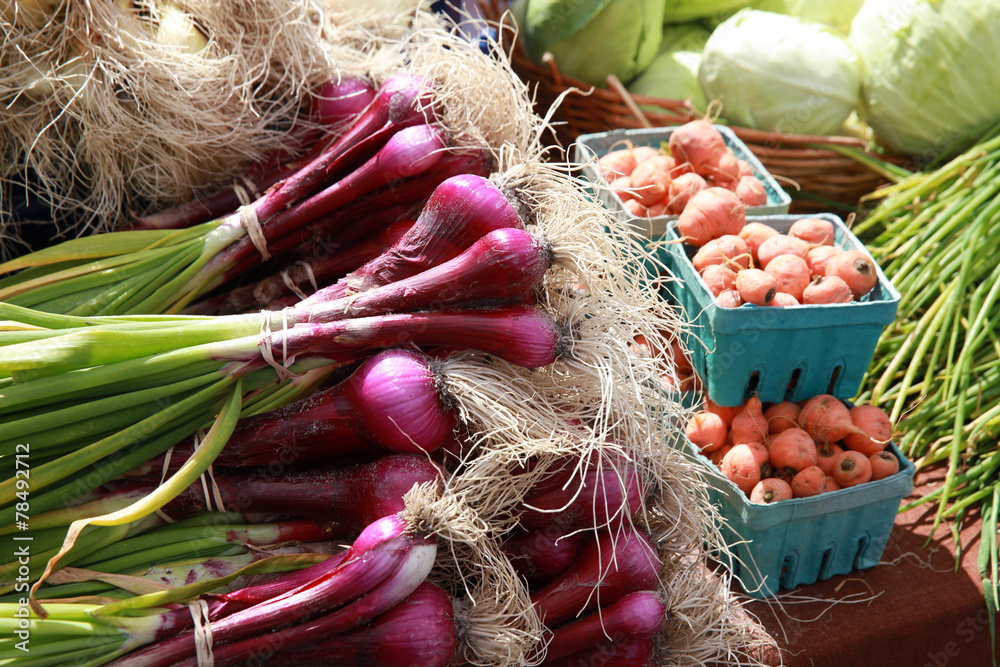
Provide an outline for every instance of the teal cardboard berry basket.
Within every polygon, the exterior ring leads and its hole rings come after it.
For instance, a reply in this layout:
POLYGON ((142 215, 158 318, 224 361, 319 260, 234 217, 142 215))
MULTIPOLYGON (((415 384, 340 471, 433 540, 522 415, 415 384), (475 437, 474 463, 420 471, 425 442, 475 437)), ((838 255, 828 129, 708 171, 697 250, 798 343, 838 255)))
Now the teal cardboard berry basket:
POLYGON ((746 594, 758 598, 774 596, 782 589, 790 589, 878 565, 887 544, 901 501, 912 493, 915 468, 892 442, 887 448, 900 462, 899 472, 887 478, 806 498, 795 498, 766 505, 754 503, 687 439, 682 437, 684 450, 704 466, 710 502, 720 511, 722 536, 730 551, 729 555, 719 557, 731 570, 746 594))
MULTIPOLYGON (((859 301, 843 304, 803 305, 784 307, 770 307, 745 304, 738 308, 721 308, 690 260, 696 249, 681 242, 674 221, 658 244, 658 256, 675 279, 663 284, 664 296, 679 306, 685 321, 692 325, 685 334, 693 365, 712 401, 723 406, 741 405, 752 392, 764 402, 797 401, 825 393, 847 399, 857 394, 883 329, 894 320, 900 295, 878 267, 878 284, 859 301)), ((868 251, 836 215, 822 213, 810 215, 747 216, 747 222, 761 222, 785 234, 795 221, 808 216, 828 220, 835 224, 835 245, 844 249, 868 251)))
MULTIPOLYGON (((677 219, 678 215, 668 215, 646 218, 634 216, 625 208, 624 203, 603 178, 596 160, 610 152, 625 147, 629 142, 634 146, 648 146, 659 148, 662 143, 667 143, 675 127, 662 127, 613 131, 581 135, 575 143, 574 162, 582 166, 582 172, 590 182, 597 198, 618 218, 630 226, 637 233, 648 238, 655 238, 664 234, 669 224, 677 219)), ((738 158, 750 164, 754 173, 763 184, 768 196, 766 204, 747 208, 747 215, 761 216, 787 213, 791 203, 791 198, 758 159, 730 128, 722 125, 715 125, 727 145, 738 158)))

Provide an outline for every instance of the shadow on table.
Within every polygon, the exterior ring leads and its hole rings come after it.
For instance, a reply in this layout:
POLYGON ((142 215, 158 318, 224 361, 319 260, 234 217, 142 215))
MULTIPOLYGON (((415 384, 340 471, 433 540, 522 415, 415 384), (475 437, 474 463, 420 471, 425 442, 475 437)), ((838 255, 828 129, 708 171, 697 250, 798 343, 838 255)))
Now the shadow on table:
MULTIPOLYGON (((929 502, 898 515, 880 565, 785 592, 775 599, 747 602, 746 609, 758 617, 783 652, 780 657, 775 651, 764 657, 767 664, 794 667, 986 667, 991 664, 988 617, 976 562, 980 539, 980 516, 971 512, 964 519, 959 532, 960 565, 956 570, 956 546, 950 524, 943 523, 933 531, 936 504, 929 502)), ((915 493, 904 504, 940 485, 945 477, 943 467, 917 473, 915 493)))

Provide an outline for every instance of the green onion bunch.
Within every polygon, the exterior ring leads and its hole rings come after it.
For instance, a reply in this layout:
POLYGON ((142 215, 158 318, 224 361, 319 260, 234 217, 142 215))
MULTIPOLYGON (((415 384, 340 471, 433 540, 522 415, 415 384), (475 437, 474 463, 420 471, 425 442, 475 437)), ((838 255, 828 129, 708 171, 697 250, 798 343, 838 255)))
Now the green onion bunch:
POLYGON ((979 562, 988 608, 995 613, 998 599, 998 511, 1000 500, 1000 339, 995 325, 1000 319, 1000 263, 995 255, 1000 244, 1000 125, 963 154, 932 172, 915 172, 871 196, 880 202, 854 231, 866 242, 901 296, 896 320, 882 335, 859 398, 885 407, 899 430, 899 447, 921 468, 947 460, 948 470, 943 484, 902 509, 930 502, 938 503, 935 527, 947 520, 957 541, 961 522, 978 512, 983 521, 979 562))

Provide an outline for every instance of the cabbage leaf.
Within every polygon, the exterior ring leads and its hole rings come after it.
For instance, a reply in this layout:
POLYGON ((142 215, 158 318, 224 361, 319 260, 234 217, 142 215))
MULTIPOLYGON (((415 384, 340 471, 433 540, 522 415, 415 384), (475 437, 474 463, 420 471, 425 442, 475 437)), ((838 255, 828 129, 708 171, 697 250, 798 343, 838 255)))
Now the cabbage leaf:
POLYGON ((1000 17, 1000 0, 867 0, 853 21, 849 37, 861 59, 864 74, 859 115, 874 129, 878 142, 894 152, 915 155, 930 160, 950 151, 959 143, 975 136, 1000 119, 1000 17))

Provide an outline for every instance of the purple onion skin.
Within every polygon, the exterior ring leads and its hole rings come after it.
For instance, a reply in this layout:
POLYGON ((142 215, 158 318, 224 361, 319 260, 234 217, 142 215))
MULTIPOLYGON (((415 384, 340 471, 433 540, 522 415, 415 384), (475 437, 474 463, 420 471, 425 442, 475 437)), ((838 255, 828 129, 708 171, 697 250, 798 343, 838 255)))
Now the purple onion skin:
POLYGON ((395 75, 386 81, 373 96, 370 103, 347 130, 339 137, 329 150, 333 158, 330 165, 336 165, 338 172, 355 167, 375 154, 396 131, 418 124, 432 124, 437 121, 438 113, 433 90, 425 80, 409 75, 395 75))
POLYGON ((360 116, 375 99, 377 91, 371 83, 362 79, 353 77, 346 77, 339 80, 331 80, 321 85, 314 93, 311 99, 309 117, 312 122, 325 126, 330 126, 360 116))
POLYGON ((381 451, 405 453, 430 452, 444 444, 456 426, 458 417, 442 403, 436 376, 427 358, 410 350, 390 349, 366 360, 348 379, 331 388, 277 409, 240 420, 226 447, 215 461, 218 466, 292 465, 310 461, 329 460, 362 451, 381 451))
POLYGON ((385 134, 419 123, 428 123, 436 117, 432 100, 433 92, 427 84, 418 78, 405 75, 400 75, 387 80, 366 110, 351 127, 331 146, 293 175, 269 190, 256 204, 257 216, 264 221, 291 203, 300 200, 329 178, 336 167, 344 168, 358 159, 351 153, 365 140, 380 132, 385 134))
MULTIPOLYGON (((345 124, 355 124, 373 101, 377 92, 372 84, 360 78, 348 77, 340 80, 331 80, 321 85, 312 95, 308 115, 309 124, 300 124, 293 128, 287 148, 267 161, 255 165, 246 175, 253 181, 266 176, 286 164, 291 170, 284 173, 285 177, 293 175, 296 171, 321 155, 336 139, 327 139, 328 134, 342 129, 345 124), (308 151, 298 159, 293 156, 308 151)), ((341 155, 353 147, 345 142, 340 149, 341 155)))
MULTIPOLYGON (((564 334, 552 318, 539 309, 524 305, 503 307, 398 314, 350 319, 326 323, 300 323, 286 329, 273 331, 269 339, 277 358, 319 358, 342 364, 360 361, 386 348, 468 348, 492 355, 513 364, 528 368, 537 368, 553 363, 564 350, 564 334)), ((228 362, 227 371, 241 376, 268 367, 259 349, 231 353, 217 352, 212 359, 228 362)))
MULTIPOLYGON (((333 236, 337 244, 348 244, 364 238, 382 227, 414 213, 414 208, 426 199, 445 180, 458 174, 488 174, 493 161, 487 150, 480 148, 464 148, 459 150, 450 149, 443 154, 433 168, 422 175, 397 181, 376 189, 331 214, 307 221, 295 230, 267 244, 273 255, 308 246, 313 255, 325 253, 330 247, 323 239, 333 236)), ((248 238, 238 241, 222 281, 228 281, 259 264, 259 253, 248 238)))
POLYGON ((402 129, 392 135, 375 156, 316 193, 304 192, 297 198, 287 200, 293 205, 285 209, 280 208, 269 212, 265 207, 268 193, 255 206, 258 218, 263 221, 262 230, 269 245, 273 242, 314 220, 338 210, 363 196, 400 179, 413 177, 430 170, 441 158, 447 145, 447 138, 443 129, 430 125, 417 125, 402 129))
POLYGON ((578 652, 568 656, 545 661, 541 664, 545 667, 659 667, 656 657, 656 650, 653 638, 642 638, 628 639, 623 637, 619 641, 605 642, 596 647, 578 652))
POLYGON ((598 605, 606 606, 633 592, 658 588, 661 562, 649 536, 639 529, 629 525, 624 525, 611 531, 600 530, 597 537, 589 542, 575 563, 559 577, 531 596, 538 614, 545 626, 555 627, 580 615, 594 610, 598 605))
POLYGON ((579 478, 568 479, 562 487, 553 485, 536 493, 529 493, 524 500, 524 508, 520 516, 520 525, 526 530, 537 530, 552 527, 565 532, 597 525, 617 524, 634 516, 641 507, 645 492, 641 479, 635 466, 627 461, 617 465, 597 469, 591 468, 586 471, 581 482, 579 478))
POLYGON ((343 243, 353 242, 370 234, 371 230, 368 220, 375 220, 375 224, 379 224, 379 215, 385 210, 407 205, 406 217, 416 217, 432 193, 447 179, 462 175, 488 176, 494 166, 493 156, 487 149, 480 147, 463 147, 459 149, 450 148, 430 170, 419 176, 398 181, 361 198, 344 210, 344 214, 358 220, 345 226, 339 226, 335 233, 336 241, 343 243))
POLYGON ((358 667, 444 667, 450 663, 457 649, 457 633, 451 596, 435 585, 425 581, 409 597, 376 618, 364 628, 329 638, 307 646, 297 646, 277 654, 266 661, 265 665, 296 665, 302 667, 327 667, 331 665, 358 667))
POLYGON ((667 608, 660 593, 652 591, 640 591, 628 595, 596 612, 553 630, 545 655, 548 660, 566 657, 585 649, 595 648, 611 637, 619 641, 623 639, 650 639, 659 632, 664 622, 667 608))
POLYGON ((327 290, 306 301, 337 298, 355 291, 363 291, 409 277, 457 256, 478 240, 493 230, 505 228, 524 228, 524 220, 505 195, 488 179, 476 174, 465 174, 449 178, 437 186, 425 205, 412 229, 385 254, 373 260, 327 290))
MULTIPOLYGON (((213 476, 227 511, 273 514, 330 521, 360 530, 380 518, 404 510, 403 495, 415 485, 441 481, 441 470, 424 456, 399 454, 383 457, 371 462, 357 465, 299 469, 271 473, 267 469, 237 470, 230 468, 217 468, 213 476)), ((168 515, 175 507, 193 514, 206 510, 201 484, 197 483, 186 490, 166 507, 168 515)), ((155 488, 157 479, 150 484, 155 488)))
MULTIPOLYGON (((337 361, 352 361, 386 347, 457 347, 473 349, 496 356, 509 362, 527 368, 537 368, 553 363, 561 352, 561 333, 553 320, 542 311, 528 306, 513 306, 504 308, 463 310, 396 314, 298 326, 288 335, 288 355, 314 355, 337 361)), ((280 336, 274 336, 276 349, 281 350, 282 342, 280 336)))
MULTIPOLYGON (((231 614, 212 623, 213 639, 219 651, 223 644, 261 635, 285 624, 296 625, 321 617, 337 607, 350 608, 360 600, 373 597, 367 594, 394 580, 415 556, 426 562, 429 548, 433 552, 434 538, 412 534, 408 525, 401 517, 394 515, 379 520, 365 528, 358 536, 340 564, 303 585, 260 603, 231 614)), ((111 663, 116 667, 165 667, 177 663, 184 664, 196 654, 193 632, 173 636, 135 651, 111 663)), ((358 626, 376 615, 372 614, 367 618, 357 615, 348 622, 358 626)), ((387 598, 376 596, 370 603, 376 606, 387 598)), ((419 580, 402 597, 406 596, 420 584, 419 580)))
MULTIPOLYGON (((285 647, 306 645, 348 632, 379 616, 403 601, 424 582, 432 567, 437 550, 431 538, 419 538, 411 536, 407 544, 408 548, 402 561, 393 572, 371 591, 356 598, 348 604, 320 615, 312 615, 299 623, 293 623, 275 628, 265 637, 239 630, 243 637, 237 641, 217 646, 214 652, 214 664, 220 667, 238 664, 257 658, 264 652, 285 647)), ((199 667, 198 661, 193 657, 179 663, 176 667, 199 667)), ((227 619, 223 619, 219 625, 223 626, 227 619)))
POLYGON ((514 229, 498 229, 487 234, 458 256, 416 275, 359 294, 325 302, 314 300, 308 305, 295 308, 290 316, 297 321, 327 322, 353 317, 361 317, 426 310, 437 310, 478 302, 500 303, 530 294, 539 283, 551 264, 552 256, 548 245, 524 230, 514 229))
MULTIPOLYGON (((261 583, 249 585, 234 591, 204 598, 209 606, 209 615, 211 622, 220 619, 298 588, 336 569, 348 553, 347 549, 332 555, 328 559, 297 571, 282 573, 261 583)), ((185 607, 164 612, 161 616, 163 620, 155 639, 162 639, 173 636, 194 626, 189 609, 185 607)))
POLYGON ((402 218, 376 225, 377 230, 374 234, 349 243, 339 243, 337 238, 332 239, 338 245, 323 252, 312 252, 313 261, 311 265, 318 284, 323 285, 343 276, 383 253, 408 232, 415 222, 413 218, 402 218))
POLYGON ((534 587, 545 585, 566 571, 579 557, 588 540, 588 535, 582 532, 573 532, 567 533, 554 526, 548 526, 529 531, 520 530, 512 534, 502 545, 502 549, 508 556, 515 570, 534 587))
POLYGON ((249 586, 216 596, 209 600, 211 620, 216 620, 301 587, 334 570, 342 563, 348 553, 346 549, 340 553, 332 555, 329 559, 300 570, 281 574, 263 583, 249 586))

